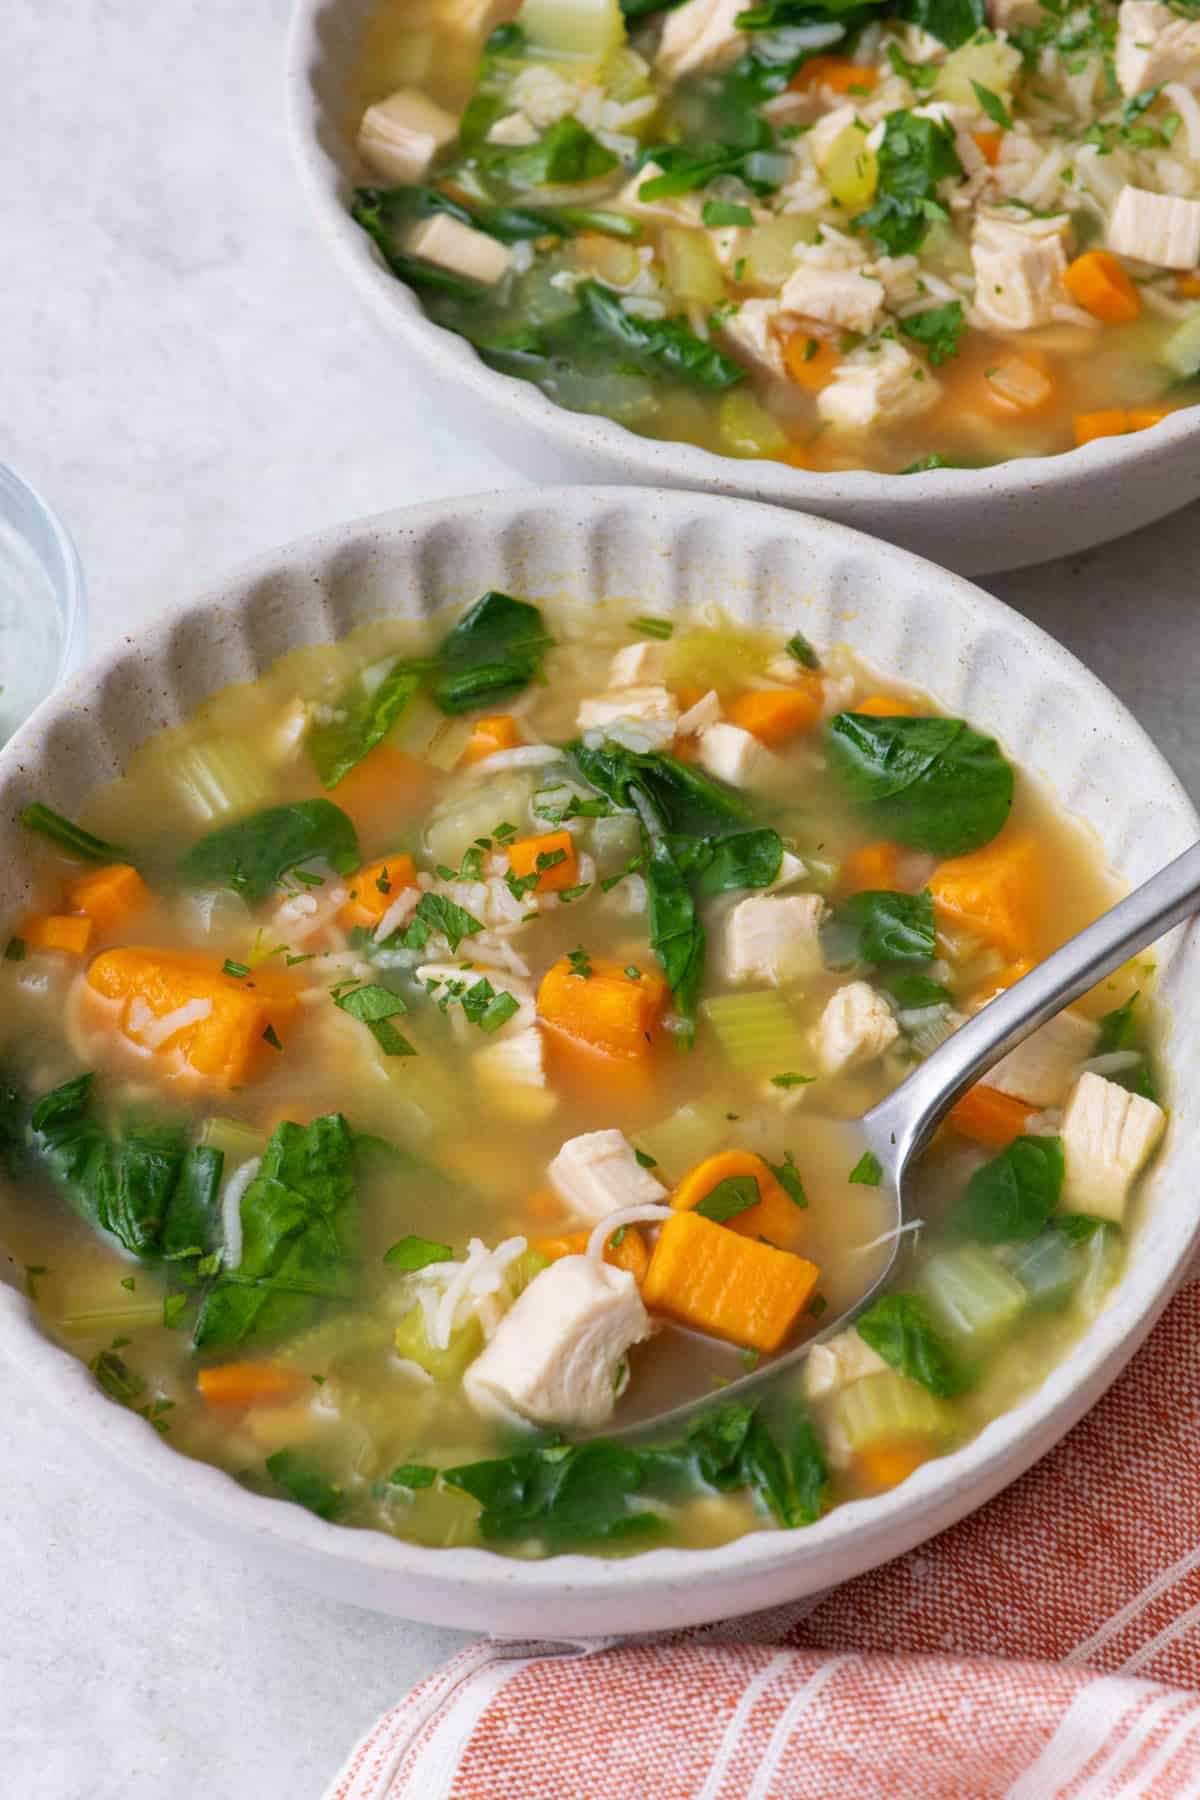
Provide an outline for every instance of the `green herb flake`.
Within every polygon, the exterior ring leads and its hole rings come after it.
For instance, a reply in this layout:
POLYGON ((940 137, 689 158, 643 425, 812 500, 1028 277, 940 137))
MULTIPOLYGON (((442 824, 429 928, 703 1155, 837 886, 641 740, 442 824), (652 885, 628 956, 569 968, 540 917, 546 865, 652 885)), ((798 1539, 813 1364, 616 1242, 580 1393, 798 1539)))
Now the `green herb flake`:
POLYGON ((437 1478, 438 1470, 429 1465, 410 1463, 397 1466, 388 1477, 388 1484, 414 1490, 425 1489, 433 1486, 437 1478))
POLYGON ((250 975, 251 971, 248 965, 226 958, 222 968, 223 973, 235 979, 245 979, 250 975))
POLYGON ((694 1209, 698 1215, 722 1225, 760 1203, 761 1194, 757 1180, 751 1175, 728 1177, 716 1184, 694 1209))
POLYGON ((594 973, 589 954, 581 945, 567 954, 567 960, 571 967, 571 973, 581 979, 590 979, 594 973))
POLYGON ((658 1166, 657 1159, 648 1153, 639 1149, 635 1149, 635 1157, 638 1165, 644 1169, 652 1169, 658 1166))
POLYGON ((829 1302, 827 1297, 819 1292, 813 1295, 805 1310, 808 1315, 818 1319, 828 1310, 829 1302))
POLYGON ((271 1047, 277 1051, 282 1051, 283 1045, 273 1025, 268 1025, 262 1035, 264 1041, 271 1047))
POLYGON ((848 1179, 851 1184, 879 1187, 883 1179, 883 1170, 879 1159, 874 1152, 867 1150, 850 1173, 848 1179))
POLYGON ((644 615, 629 621, 629 628, 645 636, 664 641, 672 637, 675 627, 672 621, 650 615, 644 615))
POLYGON ((178 1328, 183 1322, 183 1317, 187 1306, 188 1296, 183 1293, 168 1295, 164 1298, 163 1309, 163 1325, 170 1329, 178 1328))
POLYGON ((815 1076, 807 1075, 792 1071, 787 1071, 771 1077, 770 1085, 786 1091, 800 1086, 812 1084, 816 1080, 815 1076))
MULTIPOLYGON (((786 647, 787 653, 805 668, 816 671, 820 668, 820 662, 816 651, 804 633, 795 632, 788 641, 786 647)), ((806 360, 810 360, 812 355, 816 355, 817 343, 816 339, 810 339, 808 348, 805 354, 806 360)))
POLYGON ((26 956, 26 945, 24 940, 16 935, 9 939, 4 952, 5 960, 12 962, 22 962, 26 956))
POLYGON ((1013 126, 1013 119, 1002 98, 994 91, 972 78, 971 86, 982 110, 991 121, 1003 130, 1011 130, 1013 126))
POLYGON ((385 1253, 383 1260, 388 1267, 411 1273, 433 1264, 453 1261, 453 1252, 449 1245, 414 1235, 410 1235, 400 1240, 385 1253))
POLYGON ((784 1152, 784 1161, 779 1164, 767 1164, 774 1176, 797 1207, 803 1209, 807 1208, 808 1202, 802 1181, 790 1150, 784 1152))

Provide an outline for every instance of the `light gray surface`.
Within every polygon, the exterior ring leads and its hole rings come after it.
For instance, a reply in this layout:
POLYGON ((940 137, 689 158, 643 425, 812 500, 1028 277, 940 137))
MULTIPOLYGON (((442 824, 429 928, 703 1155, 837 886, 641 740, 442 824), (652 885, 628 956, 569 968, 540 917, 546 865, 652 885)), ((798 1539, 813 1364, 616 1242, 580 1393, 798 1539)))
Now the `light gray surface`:
MULTIPOLYGON (((411 405, 403 370, 326 261, 296 199, 283 138, 278 80, 287 0, 175 0, 154 9, 119 0, 7 0, 0 49, 0 201, 6 256, 0 291, 0 451, 58 505, 77 537, 92 589, 92 648, 100 649, 242 557, 340 518, 440 495, 517 484, 505 468, 411 405)), ((35 1800, 160 1800, 165 1791, 212 1800, 314 1800, 360 1728, 465 1639, 459 1634, 405 1626, 281 1588, 165 1525, 84 1458, 0 1368, 5 1500, 0 1513, 0 1589, 6 1596, 0 1666, 0 1791, 35 1800)), ((1199 795, 1200 750, 1187 724, 1197 640, 1191 617, 1200 508, 1112 548, 989 584, 1066 641, 1126 700, 1199 795)))

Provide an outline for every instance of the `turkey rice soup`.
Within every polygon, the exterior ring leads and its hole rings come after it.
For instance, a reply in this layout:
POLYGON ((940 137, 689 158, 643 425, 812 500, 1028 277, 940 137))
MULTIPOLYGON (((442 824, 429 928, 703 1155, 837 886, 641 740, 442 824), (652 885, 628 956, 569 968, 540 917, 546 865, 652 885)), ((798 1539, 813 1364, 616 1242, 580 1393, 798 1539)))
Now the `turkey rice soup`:
POLYGON ((369 32, 356 111, 360 157, 384 185, 358 191, 354 214, 435 320, 467 338, 492 368, 530 380, 568 409, 607 415, 643 434, 818 470, 906 472, 1059 452, 1095 438, 1144 429, 1195 398, 1200 345, 1200 19, 1184 0, 1090 0, 759 0, 524 0, 384 0, 369 32))
POLYGON ((721 1390, 862 1300, 892 1253, 891 1207, 871 1156, 848 1168, 834 1121, 862 1113, 961 1022, 1113 899, 1094 847, 985 736, 867 673, 844 653, 710 619, 673 624, 612 605, 585 613, 489 593, 451 627, 378 622, 341 645, 302 650, 148 743, 75 824, 31 798, 22 816, 37 843, 36 902, 0 936, 0 1139, 6 1242, 50 1331, 175 1447, 323 1516, 436 1545, 480 1543, 517 1553, 721 1542, 753 1529, 803 1526, 843 1499, 879 1493, 972 1435, 1042 1378, 1099 1308, 1121 1265, 1134 1185, 1161 1132, 1142 964, 1040 1030, 955 1108, 914 1183, 915 1217, 885 1292, 796 1369, 721 1400, 721 1390), (603 1435, 697 1392, 714 1402, 685 1430, 617 1442, 603 1435))

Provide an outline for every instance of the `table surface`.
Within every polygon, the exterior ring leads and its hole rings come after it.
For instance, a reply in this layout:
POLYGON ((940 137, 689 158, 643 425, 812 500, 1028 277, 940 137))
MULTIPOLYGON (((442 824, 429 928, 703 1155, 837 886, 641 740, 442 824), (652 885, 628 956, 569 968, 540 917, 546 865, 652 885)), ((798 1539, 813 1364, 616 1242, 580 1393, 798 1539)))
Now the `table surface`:
MULTIPOLYGON (((73 528, 91 585, 90 649, 99 651, 242 558, 338 520, 445 495, 520 485, 504 464, 424 416, 414 434, 404 368, 379 327, 360 310, 306 219, 288 161, 280 90, 287 0, 178 0, 154 9, 116 0, 7 0, 0 54, 0 161, 6 258, 0 300, 4 371, 0 453, 45 492, 73 528)), ((362 1726, 466 1640, 463 1634, 395 1622, 286 1588, 170 1525, 90 1462, 5 1369, 0 1367, 5 1503, 0 1515, 0 1588, 10 1596, 0 1664, 0 1760, 6 1792, 40 1800, 159 1800, 166 1788, 215 1800, 283 1796, 315 1800, 362 1726)), ((1200 795, 1200 737, 1186 730, 1192 695, 1193 566, 1200 512, 1196 507, 1117 545, 987 584, 1072 647, 1125 701, 1200 795)))

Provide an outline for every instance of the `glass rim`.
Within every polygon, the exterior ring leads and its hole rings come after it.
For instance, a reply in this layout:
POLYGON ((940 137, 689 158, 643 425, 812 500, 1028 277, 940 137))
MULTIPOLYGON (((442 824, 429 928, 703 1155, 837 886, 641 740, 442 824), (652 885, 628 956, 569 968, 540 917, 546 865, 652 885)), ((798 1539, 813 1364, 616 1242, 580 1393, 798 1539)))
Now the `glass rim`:
POLYGON ((51 693, 79 668, 84 656, 87 612, 86 583, 81 560, 73 538, 60 516, 32 484, 7 464, 0 462, 0 488, 9 488, 29 511, 39 514, 49 536, 49 557, 39 552, 39 558, 52 585, 59 606, 62 636, 58 662, 51 687, 51 693))

